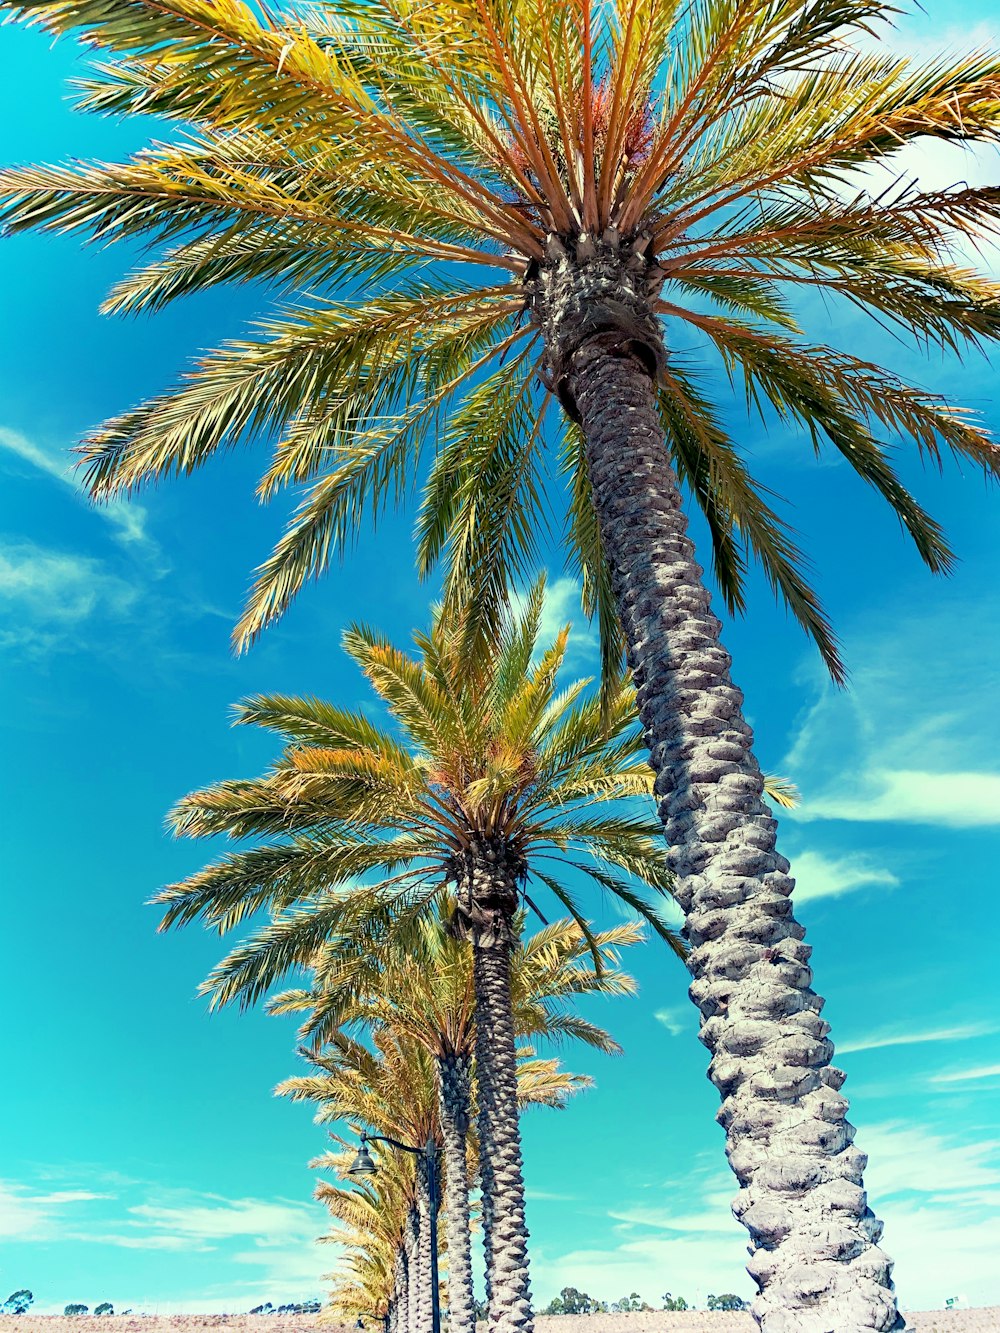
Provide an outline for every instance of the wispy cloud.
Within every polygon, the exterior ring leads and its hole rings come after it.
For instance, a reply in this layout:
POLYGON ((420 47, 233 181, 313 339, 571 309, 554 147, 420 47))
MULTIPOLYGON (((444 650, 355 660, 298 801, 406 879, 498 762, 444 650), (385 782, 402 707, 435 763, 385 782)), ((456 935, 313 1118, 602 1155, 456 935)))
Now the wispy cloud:
MULTIPOLYGON (((581 583, 571 576, 561 576, 547 581, 544 603, 539 626, 539 647, 544 650, 557 636, 567 624, 572 626, 567 655, 571 660, 593 652, 597 644, 597 635, 584 617, 581 606, 581 583)), ((526 594, 524 590, 512 593, 512 601, 516 610, 523 610, 526 604, 526 594)))
POLYGON ((71 454, 66 450, 46 447, 16 431, 0 426, 0 450, 28 465, 32 470, 42 473, 68 488, 79 501, 89 507, 113 528, 115 536, 121 543, 144 547, 151 551, 156 547, 146 529, 147 514, 144 508, 133 502, 126 503, 115 501, 94 507, 79 485, 71 454))
POLYGON ((113 1197, 106 1194, 85 1190, 40 1191, 19 1183, 0 1181, 0 1236, 7 1242, 30 1242, 56 1239, 72 1214, 80 1205, 113 1197))
POLYGON ((980 1080, 1000 1076, 1000 1064, 981 1066, 968 1069, 937 1074, 932 1077, 931 1081, 935 1083, 950 1083, 980 1080))
POLYGON ((128 1213, 142 1226, 194 1242, 215 1241, 236 1237, 266 1238, 266 1244, 276 1245, 297 1237, 311 1237, 315 1231, 315 1211, 290 1201, 264 1201, 251 1198, 230 1201, 218 1196, 201 1196, 184 1204, 145 1203, 128 1208, 128 1213))
POLYGON ((836 897, 865 888, 875 887, 890 888, 898 886, 900 882, 897 876, 887 869, 873 864, 870 858, 862 854, 851 854, 841 857, 830 857, 813 850, 798 852, 794 859, 793 870, 796 880, 794 895, 796 903, 824 898, 836 897))
POLYGON ((326 1226, 326 1213, 320 1206, 283 1199, 231 1198, 202 1192, 163 1188, 154 1183, 123 1179, 114 1192, 81 1187, 49 1189, 21 1182, 0 1182, 0 1239, 5 1243, 83 1244, 117 1250, 194 1256, 212 1254, 210 1262, 224 1281, 192 1294, 187 1300, 177 1299, 177 1264, 172 1260, 166 1268, 127 1271, 161 1273, 170 1284, 170 1301, 162 1302, 149 1296, 149 1286, 121 1294, 120 1304, 181 1311, 244 1308, 263 1300, 299 1299, 322 1291, 322 1277, 335 1265, 340 1247, 316 1242, 326 1226))
POLYGON ((679 1008, 661 1008, 654 1012, 654 1017, 667 1031, 672 1036, 677 1036, 686 1031, 690 1025, 686 1011, 679 1008))
POLYGON ((1000 824, 1000 774, 980 771, 940 772, 909 770, 870 769, 861 776, 860 790, 817 797, 802 808, 801 817, 805 819, 837 819, 868 822, 899 822, 933 824, 951 827, 991 826, 1000 824))
POLYGON ((110 573, 100 561, 75 554, 51 550, 29 542, 0 544, 0 602, 7 605, 6 625, 19 624, 20 630, 8 629, 5 637, 15 641, 22 632, 65 629, 101 610, 117 615, 127 612, 137 598, 137 590, 128 582, 110 573))
POLYGON ((817 677, 817 696, 800 720, 798 733, 780 766, 796 780, 802 793, 802 803, 787 816, 794 821, 846 820, 869 823, 878 821, 960 828, 1000 825, 1000 774, 995 757, 1000 750, 1000 718, 994 706, 1000 678, 995 662, 984 660, 980 641, 968 632, 969 623, 988 623, 1000 613, 1000 603, 988 594, 974 606, 930 588, 918 611, 904 614, 884 608, 878 621, 856 626, 847 643, 848 656, 855 668, 851 691, 837 691, 817 677))
POLYGON ((948 1041, 966 1040, 992 1034, 998 1030, 994 1023, 977 1023, 914 1031, 894 1029, 881 1029, 853 1041, 838 1043, 837 1048, 838 1054, 864 1051, 888 1047, 948 1041))

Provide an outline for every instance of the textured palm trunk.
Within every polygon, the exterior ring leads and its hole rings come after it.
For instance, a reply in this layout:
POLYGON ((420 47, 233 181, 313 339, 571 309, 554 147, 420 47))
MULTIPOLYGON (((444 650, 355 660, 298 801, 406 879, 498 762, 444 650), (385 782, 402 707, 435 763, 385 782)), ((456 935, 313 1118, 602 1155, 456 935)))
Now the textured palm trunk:
POLYGON ((511 953, 516 941, 512 925, 519 901, 519 881, 525 869, 502 840, 485 838, 458 858, 450 871, 457 887, 453 931, 472 942, 476 1009, 477 1126, 479 1136, 487 1276, 488 1325, 491 1333, 533 1333, 528 1265, 523 1172, 520 1139, 516 1049, 510 979, 511 953))
POLYGON ((477 1030, 483 1034, 476 1046, 480 1152, 489 1159, 489 1217, 487 1265, 490 1276, 488 1324, 491 1333, 530 1333, 533 1328, 528 1266, 523 1170, 520 1140, 516 1050, 510 984, 510 942, 498 939, 487 945, 473 942, 477 1030))
POLYGON ((390 1333, 410 1333, 408 1322, 408 1284, 407 1261, 405 1249, 401 1244, 396 1253, 394 1267, 394 1297, 390 1309, 390 1333))
MULTIPOLYGON (((488 1146, 484 1144, 482 1136, 485 1127, 480 1116, 477 1120, 477 1129, 479 1136, 479 1155, 478 1172, 480 1191, 480 1221, 484 1259, 485 1306, 488 1312, 492 1299, 492 1280, 490 1256, 492 1252, 492 1214, 494 1187, 491 1157, 488 1146)), ((479 1060, 479 1038, 477 1029, 477 1064, 479 1060)), ((484 1041, 489 1039, 484 1034, 484 1041)))
POLYGON ((430 1193, 425 1169, 421 1160, 417 1168, 417 1189, 418 1233, 417 1251, 418 1261, 418 1273, 415 1293, 411 1291, 411 1310, 415 1304, 414 1333, 433 1333, 433 1317, 431 1271, 431 1214, 430 1193))
POLYGON ((419 1296, 423 1278, 419 1217, 416 1207, 410 1209, 404 1234, 404 1245, 406 1261, 406 1315, 405 1326, 408 1333, 421 1333, 420 1324, 419 1296))
POLYGON ((471 1073, 469 1057, 450 1055, 437 1060, 444 1180, 444 1214, 448 1261, 449 1326, 451 1333, 471 1333, 475 1326, 475 1313, 471 1254, 469 1188, 467 1161, 467 1138, 470 1120, 471 1092, 471 1073))
POLYGON ((656 779, 659 810, 670 843, 691 951, 691 995, 702 1015, 700 1038, 712 1054, 708 1073, 721 1095, 728 1158, 741 1186, 733 1210, 751 1234, 749 1271, 761 1289, 752 1310, 766 1333, 845 1333, 902 1328, 890 1280, 891 1260, 876 1246, 883 1228, 868 1208, 861 1175, 867 1159, 855 1146, 840 1087, 845 1076, 830 1065, 833 1049, 812 983, 803 929, 793 917, 788 863, 775 850, 776 824, 762 798, 762 778, 729 663, 686 529, 678 486, 666 449, 651 377, 664 349, 648 337, 648 302, 633 257, 616 271, 613 251, 582 272, 561 252, 540 277, 535 317, 545 330, 550 366, 564 402, 582 424, 594 501, 656 779))

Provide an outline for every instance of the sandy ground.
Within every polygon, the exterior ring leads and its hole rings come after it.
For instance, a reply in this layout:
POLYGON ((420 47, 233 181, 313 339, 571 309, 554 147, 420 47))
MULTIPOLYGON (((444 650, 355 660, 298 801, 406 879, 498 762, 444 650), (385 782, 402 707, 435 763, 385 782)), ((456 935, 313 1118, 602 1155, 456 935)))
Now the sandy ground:
MULTIPOLYGON (((103 1329, 107 1333, 200 1333, 204 1330, 218 1330, 227 1333, 354 1333, 354 1330, 323 1322, 316 1316, 294 1316, 202 1315, 146 1317, 122 1316, 103 1318, 98 1325, 91 1317, 27 1316, 0 1316, 0 1333, 84 1333, 88 1328, 103 1329)), ((657 1313, 647 1314, 543 1317, 536 1319, 537 1333, 752 1333, 756 1326, 749 1315, 705 1312, 657 1313)), ((935 1311, 907 1315, 915 1333, 997 1333, 1000 1329, 1000 1307, 954 1311, 935 1311)))

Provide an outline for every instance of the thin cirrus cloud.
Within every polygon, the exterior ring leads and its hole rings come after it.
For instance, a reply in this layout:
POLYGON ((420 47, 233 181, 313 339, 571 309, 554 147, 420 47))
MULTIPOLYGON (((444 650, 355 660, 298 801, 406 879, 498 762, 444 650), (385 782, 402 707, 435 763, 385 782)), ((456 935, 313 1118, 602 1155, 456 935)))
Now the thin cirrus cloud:
POLYGON ((803 819, 835 819, 865 822, 898 822, 932 824, 958 828, 1000 825, 1000 774, 979 771, 939 772, 915 770, 875 770, 864 775, 864 791, 823 796, 809 802, 802 810, 803 819))
POLYGON ((926 1030, 878 1030, 858 1039, 837 1044, 838 1054, 880 1049, 890 1047, 949 1041, 967 1040, 989 1035, 997 1031, 997 1026, 991 1022, 950 1026, 926 1030))
POLYGON ((21 1183, 0 1181, 0 1235, 6 1243, 44 1241, 58 1238, 68 1219, 79 1212, 80 1206, 112 1197, 106 1194, 84 1189, 49 1191, 38 1191, 21 1183))
POLYGON ((655 1011, 653 1016, 658 1023, 666 1029, 670 1036, 677 1036, 686 1031, 689 1025, 687 1021, 687 1011, 679 1008, 662 1008, 655 1011))
MULTIPOLYGON (((89 500, 80 487, 68 451, 47 449, 19 432, 0 426, 0 450, 29 465, 34 471, 42 473, 68 488, 80 502, 89 505, 89 500)), ((154 545, 146 530, 146 511, 136 503, 114 501, 92 508, 95 512, 112 527, 115 537, 124 544, 152 549, 154 545)))
POLYGON ((941 1084, 981 1080, 1000 1076, 1000 1064, 994 1064, 955 1071, 940 1073, 931 1077, 931 1082, 941 1084))
POLYGON ((129 609, 138 595, 137 590, 124 580, 107 572, 100 561, 71 553, 51 550, 27 541, 0 545, 0 601, 8 604, 9 609, 29 614, 35 624, 64 625, 86 619, 101 607, 118 615, 129 609))
POLYGON ((994 706, 1000 673, 968 625, 993 623, 1000 614, 1000 600, 988 593, 972 605, 944 589, 930 588, 916 610, 901 614, 896 606, 873 607, 871 617, 845 636, 848 659, 856 666, 850 692, 835 691, 817 675, 817 695, 800 720, 796 736, 780 766, 796 780, 803 798, 787 817, 798 823, 829 820, 915 824, 958 829, 1000 825, 1000 777, 995 756, 1000 750, 1000 718, 994 706))

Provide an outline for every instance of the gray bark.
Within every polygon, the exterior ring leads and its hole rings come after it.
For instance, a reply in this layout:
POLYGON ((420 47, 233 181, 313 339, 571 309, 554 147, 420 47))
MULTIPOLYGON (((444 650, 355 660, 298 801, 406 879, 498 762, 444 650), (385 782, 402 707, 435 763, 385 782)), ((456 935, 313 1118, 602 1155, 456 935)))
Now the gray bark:
POLYGON ((444 1183, 444 1199, 443 1203, 448 1265, 449 1324, 452 1333, 474 1333, 475 1313, 471 1255, 469 1189, 467 1162, 467 1139, 470 1120, 471 1090, 470 1059, 466 1056, 451 1055, 437 1060, 444 1183))
POLYGON ((420 1246, 420 1233, 419 1218, 416 1208, 410 1209, 404 1234, 404 1244, 406 1263, 406 1293, 404 1326, 407 1333, 420 1333, 419 1314, 419 1295, 422 1279, 422 1258, 420 1246))
POLYGON ((708 1073, 723 1098, 718 1118, 727 1132, 727 1156, 741 1186, 733 1211, 751 1233, 749 1272, 760 1288, 752 1311, 766 1333, 883 1333, 906 1326, 897 1311, 888 1256, 877 1245, 883 1228, 868 1207, 862 1179, 866 1158, 855 1146, 826 1023, 820 1016, 823 1001, 810 989, 809 949, 792 911, 790 866, 775 850, 776 824, 762 798, 762 778, 729 663, 686 529, 679 490, 662 434, 651 376, 665 356, 658 336, 648 338, 648 296, 656 282, 608 237, 595 262, 579 265, 560 244, 536 281, 534 317, 546 334, 549 370, 562 400, 583 427, 590 483, 656 781, 655 786, 692 949, 690 994, 702 1014, 700 1038, 712 1054, 708 1073))
POLYGON ((415 1292, 411 1285, 411 1312, 415 1308, 414 1333, 433 1333, 432 1291, 430 1254, 431 1250, 431 1220, 430 1195, 425 1167, 421 1159, 417 1166, 417 1204, 419 1233, 417 1246, 418 1272, 415 1292))
POLYGON ((487 1265, 490 1276, 488 1324, 491 1333, 532 1333, 533 1327, 528 1266, 523 1170, 520 1140, 515 1041, 510 986, 510 943, 502 938, 487 946, 474 941, 473 947, 477 1008, 477 1029, 484 1037, 477 1041, 477 1070, 480 1152, 489 1159, 490 1190, 487 1265))
POLYGON ((407 1259, 405 1249, 402 1244, 396 1253, 394 1268, 394 1293, 390 1308, 390 1333, 410 1333, 408 1325, 407 1280, 407 1259))
POLYGON ((487 1278, 488 1324, 491 1333, 533 1333, 527 1250, 528 1233, 526 1223, 517 1090, 517 1061, 510 982, 510 960, 515 941, 513 922, 519 899, 518 882, 524 870, 501 840, 485 840, 456 861, 451 873, 457 888, 453 931, 472 942, 476 1001, 477 1128, 479 1133, 487 1278))

